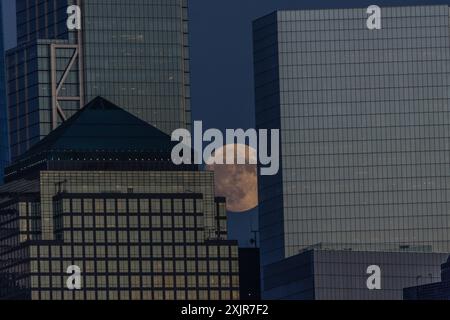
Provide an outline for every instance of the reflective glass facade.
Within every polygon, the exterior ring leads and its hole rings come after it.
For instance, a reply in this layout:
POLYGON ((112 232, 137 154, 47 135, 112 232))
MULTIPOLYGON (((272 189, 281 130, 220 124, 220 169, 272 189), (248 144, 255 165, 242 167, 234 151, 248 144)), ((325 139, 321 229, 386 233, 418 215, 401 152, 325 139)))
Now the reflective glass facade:
POLYGON ((134 115, 167 133, 179 128, 189 127, 191 120, 187 0, 134 0, 124 3, 106 0, 48 0, 44 1, 26 0, 17 0, 18 47, 7 52, 7 64, 11 155, 14 160, 72 115, 74 111, 96 97, 101 96, 123 107, 134 115), (67 30, 67 6, 78 3, 82 10, 82 28, 80 32, 67 30))
POLYGON ((83 43, 85 72, 86 102, 97 96, 101 96, 125 108, 135 115, 169 134, 176 129, 190 126, 190 93, 188 25, 187 0, 135 0, 123 2, 104 0, 84 0, 83 5, 83 43))
POLYGON ((8 130, 6 114, 7 114, 6 105, 6 95, 5 72, 4 49, 3 26, 2 6, 0 3, 0 186, 3 182, 3 172, 4 168, 9 161, 8 134, 8 130))
POLYGON ((449 102, 450 44, 449 8, 445 6, 426 6, 422 7, 382 7, 382 30, 369 30, 366 25, 368 15, 364 9, 280 11, 254 21, 254 39, 257 123, 258 128, 281 128, 282 169, 277 177, 262 177, 260 181, 260 216, 262 261, 264 265, 295 255, 304 248, 316 245, 329 245, 346 249, 356 247, 360 250, 411 250, 441 252, 450 252, 449 148, 450 116, 449 102))
POLYGON ((299 300, 403 300, 403 289, 412 286, 440 281, 441 277, 440 265, 447 260, 448 255, 439 253, 399 252, 379 252, 343 251, 324 248, 325 249, 309 250, 266 267, 265 299, 299 300), (380 290, 368 290, 367 283, 370 275, 366 273, 368 268, 374 264, 380 268, 380 290))
POLYGON ((16 23, 17 27, 17 44, 22 44, 40 39, 68 39, 68 32, 66 24, 67 16, 67 6, 77 2, 75 0, 16 0, 16 5, 17 19, 16 23))

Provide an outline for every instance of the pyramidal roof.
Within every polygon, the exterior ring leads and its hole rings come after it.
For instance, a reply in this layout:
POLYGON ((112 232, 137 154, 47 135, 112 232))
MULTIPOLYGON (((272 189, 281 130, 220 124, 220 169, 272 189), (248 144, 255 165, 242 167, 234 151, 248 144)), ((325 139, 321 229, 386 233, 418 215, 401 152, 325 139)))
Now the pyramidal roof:
POLYGON ((163 132, 103 98, 97 97, 28 151, 21 158, 26 158, 44 152, 63 152, 67 151, 76 152, 156 152, 166 153, 170 152, 176 143, 171 141, 171 137, 163 132))

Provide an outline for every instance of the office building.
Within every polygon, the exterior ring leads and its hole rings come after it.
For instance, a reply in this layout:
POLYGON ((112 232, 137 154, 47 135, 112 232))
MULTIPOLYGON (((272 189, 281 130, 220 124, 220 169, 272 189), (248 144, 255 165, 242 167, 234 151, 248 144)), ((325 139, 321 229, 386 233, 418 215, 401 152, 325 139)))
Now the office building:
POLYGON ((265 299, 302 300, 403 300, 403 288, 420 284, 427 284, 440 280, 440 270, 439 265, 446 260, 447 254, 423 252, 403 252, 347 251, 324 246, 315 248, 310 248, 299 254, 268 266, 265 270, 265 299), (367 283, 373 283, 370 278, 373 273, 367 270, 372 266, 379 267, 379 288, 368 287, 367 283))
POLYGON ((113 104, 101 98, 97 98, 28 151, 6 170, 6 184, 0 188, 0 299, 53 300, 220 300, 239 300, 238 246, 236 241, 227 240, 226 220, 224 199, 214 196, 214 173, 201 171, 195 166, 175 166, 171 160, 171 151, 174 145, 169 136, 113 104), (81 288, 72 291, 66 283, 71 275, 66 272, 73 265, 80 269, 81 288))
POLYGON ((0 4, 0 69, 0 186, 3 182, 3 171, 9 160, 8 136, 7 123, 6 98, 5 70, 4 68, 5 64, 4 57, 4 44, 3 21, 2 4, 0 4))
POLYGON ((13 160, 22 154, 66 120, 89 101, 100 95, 117 104, 126 106, 127 111, 169 134, 175 129, 190 127, 190 87, 187 0, 133 0, 124 2, 101 0, 47 0, 43 1, 17 0, 17 47, 7 51, 7 65, 8 101, 11 153, 13 160), (67 7, 77 4, 81 9, 81 30, 68 30, 66 23, 68 18, 67 7))
POLYGON ((450 300, 450 257, 442 266, 441 278, 441 282, 431 283, 426 285, 422 285, 409 288, 405 288, 404 293, 404 300, 450 300))
POLYGON ((260 220, 261 254, 263 267, 296 255, 307 247, 321 245, 363 251, 401 251, 414 249, 440 253, 450 253, 450 200, 448 196, 450 183, 448 133, 450 129, 449 81, 450 63, 449 6, 419 6, 415 7, 383 7, 381 13, 381 30, 369 30, 367 8, 351 9, 278 11, 254 21, 254 49, 256 96, 256 120, 258 129, 281 128, 281 169, 278 176, 260 178, 260 220))

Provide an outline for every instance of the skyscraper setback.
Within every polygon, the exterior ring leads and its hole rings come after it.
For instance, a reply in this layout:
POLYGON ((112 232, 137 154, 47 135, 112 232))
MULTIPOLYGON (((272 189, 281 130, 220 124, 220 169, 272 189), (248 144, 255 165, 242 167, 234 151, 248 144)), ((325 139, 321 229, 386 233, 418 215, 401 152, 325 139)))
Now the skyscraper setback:
POLYGON ((450 41, 449 8, 445 6, 419 6, 415 7, 382 7, 382 29, 369 31, 366 23, 368 16, 366 9, 306 10, 279 11, 254 21, 254 43, 257 127, 262 128, 281 128, 282 169, 277 177, 262 177, 260 181, 260 221, 262 265, 266 266, 293 256, 310 247, 360 251, 408 251, 450 253, 450 200, 448 196, 450 183, 448 164, 450 160, 449 138, 450 126, 450 41))
POLYGON ((8 104, 11 152, 13 160, 27 150, 96 96, 102 96, 117 104, 125 106, 129 112, 167 133, 179 128, 190 127, 190 95, 187 0, 155 0, 149 1, 133 0, 122 3, 103 0, 49 0, 45 1, 17 0, 17 12, 18 46, 7 53, 8 104), (80 5, 82 24, 81 30, 68 31, 66 24, 68 16, 66 11, 69 5, 80 5))

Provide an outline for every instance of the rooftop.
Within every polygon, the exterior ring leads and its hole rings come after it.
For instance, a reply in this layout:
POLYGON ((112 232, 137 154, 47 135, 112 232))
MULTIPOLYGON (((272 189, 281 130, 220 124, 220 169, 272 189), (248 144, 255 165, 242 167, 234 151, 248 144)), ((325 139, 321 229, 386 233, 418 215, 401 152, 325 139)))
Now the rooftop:
POLYGON ((171 137, 153 126, 103 98, 97 97, 22 155, 9 167, 5 171, 5 181, 9 182, 32 174, 36 175, 40 170, 112 170, 116 171, 159 170, 169 171, 196 170, 197 166, 176 166, 171 159, 172 148, 179 142, 171 142, 171 137))
POLYGON ((24 159, 39 153, 50 151, 107 152, 134 152, 138 151, 170 153, 176 143, 171 141, 171 137, 146 122, 141 120, 123 109, 98 96, 59 127, 25 153, 19 159, 24 159))

